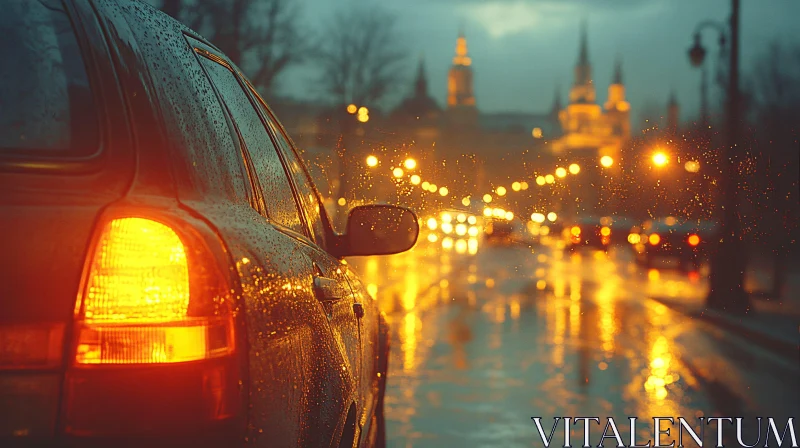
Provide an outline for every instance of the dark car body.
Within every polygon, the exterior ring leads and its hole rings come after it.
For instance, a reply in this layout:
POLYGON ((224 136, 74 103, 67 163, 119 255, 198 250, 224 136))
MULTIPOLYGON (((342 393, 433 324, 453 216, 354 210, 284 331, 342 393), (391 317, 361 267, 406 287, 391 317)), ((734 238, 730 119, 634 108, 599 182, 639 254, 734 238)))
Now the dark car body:
POLYGON ((508 220, 504 218, 491 217, 484 221, 484 240, 487 245, 501 245, 524 244, 531 244, 524 231, 524 227, 521 222, 517 219, 508 220))
POLYGON ((714 223, 706 221, 694 220, 679 222, 671 217, 648 222, 643 225, 643 231, 641 235, 641 249, 640 260, 648 267, 652 266, 655 259, 661 257, 676 258, 681 268, 689 267, 698 268, 701 261, 707 254, 709 245, 716 233, 716 227, 714 223))
POLYGON ((13 1, 3 6, 4 54, 8 61, 0 70, 0 99, 19 101, 13 109, 3 103, 0 117, 0 245, 3 249, 0 285, 0 446, 375 446, 383 444, 382 400, 387 370, 388 331, 375 301, 341 257, 366 254, 355 242, 333 232, 318 195, 290 139, 256 91, 222 52, 191 30, 142 2, 126 0, 13 1))
POLYGON ((577 219, 565 225, 563 232, 567 240, 567 246, 569 250, 575 250, 584 247, 607 250, 611 242, 611 223, 608 217, 585 216, 577 219))

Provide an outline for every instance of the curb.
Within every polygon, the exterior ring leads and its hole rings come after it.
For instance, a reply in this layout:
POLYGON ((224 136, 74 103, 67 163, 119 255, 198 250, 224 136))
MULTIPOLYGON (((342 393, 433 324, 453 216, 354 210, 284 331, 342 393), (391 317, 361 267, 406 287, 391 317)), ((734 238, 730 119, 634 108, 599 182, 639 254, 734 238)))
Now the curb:
POLYGON ((796 360, 800 355, 800 344, 787 341, 754 329, 746 325, 739 325, 727 318, 701 310, 693 310, 669 300, 656 297, 650 297, 651 299, 685 315, 689 317, 701 320, 743 337, 760 346, 782 357, 796 360))

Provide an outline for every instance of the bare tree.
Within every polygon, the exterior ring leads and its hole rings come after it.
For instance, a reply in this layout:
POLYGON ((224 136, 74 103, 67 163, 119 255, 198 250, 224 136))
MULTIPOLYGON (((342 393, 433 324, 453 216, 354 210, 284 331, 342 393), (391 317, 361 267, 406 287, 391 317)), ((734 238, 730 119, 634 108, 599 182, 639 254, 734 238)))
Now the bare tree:
POLYGON ((800 206, 798 200, 798 166, 800 159, 798 140, 800 129, 800 46, 786 47, 775 41, 758 58, 748 83, 752 89, 751 96, 753 117, 760 135, 755 140, 755 165, 760 175, 756 177, 748 198, 756 210, 758 233, 769 245, 774 257, 773 295, 779 294, 786 279, 786 259, 793 241, 797 239, 798 225, 800 221, 800 206))
POLYGON ((319 44, 317 52, 320 69, 320 85, 326 94, 338 104, 354 103, 371 105, 383 100, 400 82, 406 54, 401 44, 401 40, 396 31, 396 16, 375 7, 369 9, 353 8, 337 13, 324 29, 323 38, 319 44))
POLYGON ((299 5, 295 0, 162 0, 161 9, 201 33, 216 45, 236 64, 246 73, 256 87, 267 93, 274 87, 276 77, 288 67, 302 61, 308 53, 308 43, 298 25, 299 5))

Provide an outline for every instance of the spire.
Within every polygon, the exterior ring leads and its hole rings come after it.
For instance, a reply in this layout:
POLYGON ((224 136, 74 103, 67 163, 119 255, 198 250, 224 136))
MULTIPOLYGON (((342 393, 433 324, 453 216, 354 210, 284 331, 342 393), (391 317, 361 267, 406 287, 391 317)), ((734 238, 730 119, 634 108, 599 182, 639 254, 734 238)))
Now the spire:
POLYGON ((668 103, 668 107, 677 107, 678 105, 675 89, 673 87, 670 92, 669 102, 668 103))
POLYGON ((467 45, 466 38, 463 31, 463 25, 459 29, 459 34, 457 40, 456 49, 456 53, 452 63, 455 65, 467 66, 471 65, 471 60, 468 55, 467 45))
POLYGON ((581 23, 580 47, 578 65, 583 66, 589 66, 588 51, 587 25, 585 18, 581 23))
POLYGON ((561 100, 560 95, 560 85, 556 85, 554 92, 554 95, 550 113, 552 117, 557 117, 562 108, 561 100))
POLYGON ((427 88, 427 81, 425 72, 425 68, 424 57, 421 55, 419 60, 417 76, 415 83, 415 96, 420 97, 426 97, 428 93, 427 88))
POLYGON ((590 85, 592 81, 591 76, 591 66, 589 62, 588 51, 587 24, 585 18, 581 23, 578 61, 575 68, 575 85, 590 85))
POLYGON ((622 64, 621 59, 619 56, 616 60, 615 65, 615 69, 612 81, 612 84, 623 84, 622 68, 622 64))

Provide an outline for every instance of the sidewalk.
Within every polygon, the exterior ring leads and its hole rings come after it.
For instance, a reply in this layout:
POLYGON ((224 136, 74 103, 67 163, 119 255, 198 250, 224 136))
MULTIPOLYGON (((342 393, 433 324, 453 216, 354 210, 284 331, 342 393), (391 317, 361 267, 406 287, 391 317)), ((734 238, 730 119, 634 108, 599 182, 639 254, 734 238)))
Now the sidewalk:
POLYGON ((745 315, 735 315, 708 308, 702 299, 688 299, 676 297, 651 297, 655 300, 690 317, 706 321, 745 338, 782 356, 797 359, 800 349, 800 312, 790 304, 784 303, 774 300, 764 300, 757 298, 752 298, 753 312, 745 315))

